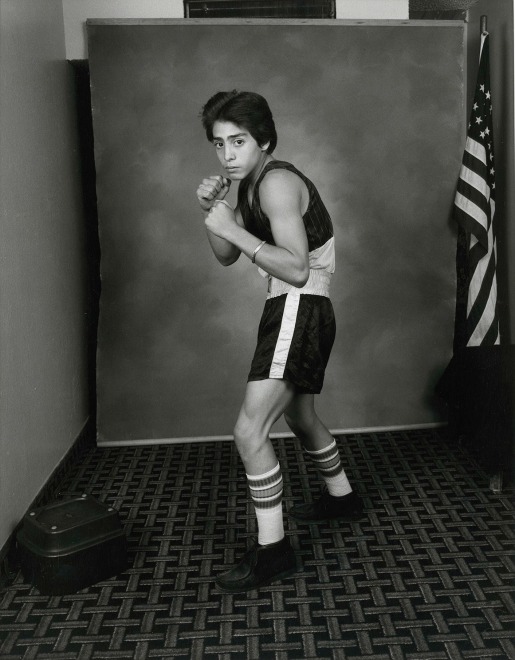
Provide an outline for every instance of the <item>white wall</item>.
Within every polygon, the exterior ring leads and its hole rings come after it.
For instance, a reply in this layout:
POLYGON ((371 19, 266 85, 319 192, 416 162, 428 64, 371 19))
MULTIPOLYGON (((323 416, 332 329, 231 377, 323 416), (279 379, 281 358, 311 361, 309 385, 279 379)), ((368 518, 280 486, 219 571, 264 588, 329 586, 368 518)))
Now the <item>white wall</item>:
POLYGON ((70 60, 77 59, 87 59, 87 39, 85 21, 89 18, 182 18, 184 14, 184 6, 182 0, 62 0, 64 20, 66 48, 66 58, 70 60))
MULTIPOLYGON (((85 22, 87 18, 182 18, 184 14, 183 0, 63 0, 66 42, 66 59, 88 59, 85 22)), ((408 5, 408 0, 336 0, 336 14, 338 19, 407 19, 409 14, 408 5)))
POLYGON ((86 299, 85 255, 73 83, 71 67, 65 60, 64 31, 61 0, 0 0, 0 356, 0 548, 4 545, 14 527, 79 434, 88 416, 85 303, 86 299))
POLYGON ((409 18, 409 0, 336 0, 336 15, 338 19, 369 19, 400 20, 409 18))

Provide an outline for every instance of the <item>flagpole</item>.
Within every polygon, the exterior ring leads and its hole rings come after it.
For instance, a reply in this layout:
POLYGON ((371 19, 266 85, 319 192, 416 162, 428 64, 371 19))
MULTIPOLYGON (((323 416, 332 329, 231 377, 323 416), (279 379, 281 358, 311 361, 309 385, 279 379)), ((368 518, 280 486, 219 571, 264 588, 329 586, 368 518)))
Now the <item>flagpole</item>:
POLYGON ((481 59, 482 52, 484 43, 485 40, 488 35, 487 26, 487 16, 485 15, 481 15, 480 20, 480 52, 479 59, 481 59))

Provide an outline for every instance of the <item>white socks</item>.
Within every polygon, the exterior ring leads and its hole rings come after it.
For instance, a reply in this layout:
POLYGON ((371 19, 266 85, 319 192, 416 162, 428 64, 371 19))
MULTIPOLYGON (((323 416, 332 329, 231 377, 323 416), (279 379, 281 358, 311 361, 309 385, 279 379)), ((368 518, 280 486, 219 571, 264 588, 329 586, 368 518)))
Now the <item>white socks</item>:
POLYGON ((258 526, 258 541, 259 545, 265 545, 277 542, 284 538, 283 510, 282 505, 283 482, 282 475, 279 463, 270 471, 261 475, 246 475, 248 480, 251 495, 255 508, 258 526))
MULTIPOLYGON (((283 509, 282 505, 283 483, 282 475, 279 462, 273 469, 261 475, 246 475, 258 523, 258 545, 268 545, 282 540, 284 536, 283 509)), ((329 494, 335 496, 345 496, 353 491, 342 466, 336 441, 334 440, 328 447, 321 450, 307 452, 320 473, 327 487, 329 494)))
POLYGON ((352 492, 352 488, 347 478, 340 460, 339 452, 335 439, 331 444, 322 450, 312 451, 305 450, 319 471, 327 487, 329 494, 335 496, 343 496, 352 492))

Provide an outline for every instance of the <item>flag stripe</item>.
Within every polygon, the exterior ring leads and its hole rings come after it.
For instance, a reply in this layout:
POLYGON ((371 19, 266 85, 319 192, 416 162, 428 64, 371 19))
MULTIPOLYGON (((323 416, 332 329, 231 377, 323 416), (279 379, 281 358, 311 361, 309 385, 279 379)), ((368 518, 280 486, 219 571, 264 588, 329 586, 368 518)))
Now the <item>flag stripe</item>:
POLYGON ((475 224, 479 225, 479 229, 488 230, 488 217, 484 210, 476 205, 476 204, 467 197, 458 192, 456 195, 455 203, 457 207, 463 211, 475 224))
POLYGON ((479 261, 471 279, 470 286, 470 292, 468 304, 468 317, 475 325, 479 320, 483 312, 489 301, 495 277, 495 255, 491 254, 488 259, 484 258, 479 261))
POLYGON ((478 207, 458 192, 455 201, 455 218, 468 234, 472 234, 472 236, 478 240, 482 247, 484 255, 486 253, 488 241, 488 219, 485 213, 478 207))
POLYGON ((482 342, 486 345, 496 345, 500 344, 499 320, 496 307, 496 312, 488 330, 485 334, 482 342))
MULTIPOLYGON (((477 346, 484 344, 487 336, 494 337, 498 337, 498 320, 495 302, 496 296, 496 288, 492 287, 488 294, 484 308, 477 308, 481 313, 475 320, 475 326, 472 325, 472 318, 468 329, 471 333, 468 339, 467 346, 477 346)), ((497 343, 495 340, 493 343, 497 343)))
POLYGON ((473 139, 469 136, 467 139, 465 149, 465 158, 469 154, 476 159, 486 166, 488 162, 486 152, 484 145, 473 139))
POLYGON ((495 249, 486 256, 478 261, 470 282, 467 321, 468 345, 476 346, 483 342, 479 340, 485 337, 493 320, 497 317, 496 304, 497 293, 496 278, 496 256, 495 249))
MULTIPOLYGON (((468 262, 468 270, 471 276, 472 277, 480 260, 486 257, 490 252, 490 246, 495 245, 495 240, 494 225, 491 221, 489 231, 484 233, 486 237, 482 243, 479 242, 475 236, 471 234, 470 239, 468 262)), ((494 208, 494 204, 492 202, 492 208, 494 208)))
POLYGON ((488 173, 488 168, 486 164, 469 153, 465 151, 463 156, 462 167, 460 173, 460 178, 464 170, 469 170, 473 172, 482 178, 486 181, 488 173))
MULTIPOLYGON (((469 191, 481 196, 485 201, 485 204, 489 204, 490 200, 490 187, 483 177, 467 167, 463 167, 460 174, 460 179, 458 182, 458 190, 464 194, 469 191)), ((477 205, 481 207, 481 204, 477 205)))
POLYGON ((476 271, 480 264, 482 259, 484 259, 487 254, 483 247, 480 243, 476 241, 473 247, 469 251, 468 259, 469 285, 469 298, 474 297, 473 293, 474 289, 472 287, 473 282, 476 271))
POLYGON ((462 197, 466 202, 466 208, 469 204, 478 208, 482 219, 481 225, 488 227, 490 223, 490 206, 488 198, 481 192, 464 180, 460 179, 458 183, 458 191, 462 197))

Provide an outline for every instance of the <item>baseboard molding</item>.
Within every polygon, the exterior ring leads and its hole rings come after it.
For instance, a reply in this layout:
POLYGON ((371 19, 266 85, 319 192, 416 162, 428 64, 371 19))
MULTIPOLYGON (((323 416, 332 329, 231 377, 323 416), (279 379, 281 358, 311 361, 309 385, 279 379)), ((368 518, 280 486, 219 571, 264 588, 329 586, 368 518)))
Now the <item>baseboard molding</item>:
MULTIPOLYGON (((134 446, 163 445, 209 442, 224 442, 233 440, 233 435, 214 435, 212 436, 184 437, 168 438, 146 439, 116 440, 108 440, 97 438, 97 446, 102 448, 134 446)), ((446 426, 447 422, 431 423, 375 427, 369 427, 346 429, 330 429, 332 435, 342 436, 348 435, 374 433, 395 432, 440 428, 446 426)), ((290 432, 279 432, 270 434, 271 439, 294 437, 294 434, 290 432)))
MULTIPOLYGON (((83 452, 95 447, 95 437, 94 420, 88 417, 76 438, 56 467, 52 472, 39 492, 27 508, 27 511, 44 506, 53 500, 58 496, 60 485, 72 465, 76 463, 77 459, 83 452)), ((14 543, 21 520, 20 521, 4 544, 0 549, 0 592, 3 586, 8 580, 9 572, 9 565, 13 563, 9 556, 14 543)))

